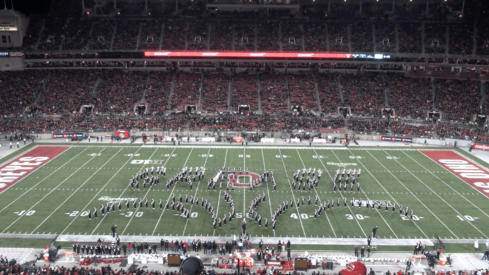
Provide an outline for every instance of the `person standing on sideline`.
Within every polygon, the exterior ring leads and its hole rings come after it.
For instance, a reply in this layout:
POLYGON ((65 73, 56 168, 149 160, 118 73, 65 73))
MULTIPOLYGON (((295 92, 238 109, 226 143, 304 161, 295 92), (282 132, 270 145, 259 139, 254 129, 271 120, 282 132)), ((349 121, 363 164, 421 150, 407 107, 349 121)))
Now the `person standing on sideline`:
POLYGON ((367 245, 370 246, 371 242, 371 236, 369 236, 367 240, 367 245))
POLYGON ((374 239, 376 237, 376 233, 378 228, 376 225, 372 230, 372 235, 374 239))
POLYGON ((419 251, 420 247, 420 242, 416 243, 413 253, 413 255, 417 255, 419 251))
POLYGON ((476 252, 479 250, 479 243, 477 239, 474 244, 475 253, 476 252))
POLYGON ((489 257, 489 249, 487 249, 484 251, 483 258, 482 256, 481 260, 489 260, 488 255, 489 257))
POLYGON ((12 142, 10 142, 9 145, 10 145, 10 149, 12 149, 12 142))
POLYGON ((26 145, 26 138, 23 139, 24 145, 26 145))
POLYGON ((17 148, 20 148, 20 145, 18 141, 16 142, 17 148))
POLYGON ((114 239, 115 237, 117 225, 114 224, 111 228, 113 237, 114 239))
POLYGON ((355 256, 356 257, 360 256, 359 255, 358 251, 359 253, 359 250, 358 245, 356 245, 354 250, 355 256))
POLYGON ((371 267, 370 270, 369 275, 375 275, 375 273, 371 267))
POLYGON ((370 256, 371 251, 370 246, 368 246, 367 251, 367 258, 371 257, 370 256))
POLYGON ((363 245, 361 249, 361 254, 360 254, 362 258, 363 258, 365 254, 365 249, 363 245))

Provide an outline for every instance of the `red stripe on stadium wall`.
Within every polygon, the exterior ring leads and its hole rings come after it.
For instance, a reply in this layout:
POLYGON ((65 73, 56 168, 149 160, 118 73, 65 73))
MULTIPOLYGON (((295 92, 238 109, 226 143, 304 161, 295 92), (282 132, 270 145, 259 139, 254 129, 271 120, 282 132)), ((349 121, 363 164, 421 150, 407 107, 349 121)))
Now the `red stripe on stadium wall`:
POLYGON ((0 167, 0 193, 5 191, 16 183, 36 170, 57 156, 65 151, 71 147, 68 146, 39 146, 34 149, 18 157, 14 160, 0 167))
POLYGON ((190 51, 179 51, 175 52, 167 51, 145 51, 144 54, 145 57, 154 57, 177 58, 244 58, 248 59, 269 58, 276 58, 299 59, 351 59, 353 54, 345 53, 327 53, 305 52, 225 52, 212 52, 190 51))
POLYGON ((489 173, 485 169, 480 166, 475 164, 456 153, 452 151, 441 151, 419 150, 424 154, 448 170, 462 180, 484 195, 489 198, 489 173))

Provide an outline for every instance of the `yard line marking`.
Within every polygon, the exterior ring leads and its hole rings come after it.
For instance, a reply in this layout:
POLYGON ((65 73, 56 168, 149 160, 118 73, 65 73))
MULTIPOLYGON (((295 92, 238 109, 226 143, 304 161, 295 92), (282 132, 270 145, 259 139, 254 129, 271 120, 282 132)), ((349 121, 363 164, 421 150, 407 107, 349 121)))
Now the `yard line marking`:
MULTIPOLYGON (((418 178, 415 174, 411 172, 403 165, 396 159, 393 159, 401 166, 412 175, 421 183, 427 188, 433 192, 433 190, 426 184, 418 178)), ((435 193, 436 196, 450 207, 454 211, 459 215, 464 216, 459 212, 450 204, 440 196, 441 192, 440 194, 435 193)), ((486 238, 488 237, 472 223, 468 223, 486 238)), ((385 153, 389 156, 390 156, 386 151, 385 153)), ((410 193, 412 194, 411 190, 410 193)))
MULTIPOLYGON (((281 146, 279 145, 271 146, 267 145, 263 145, 245 146, 249 149, 293 149, 314 150, 317 148, 323 149, 334 150, 347 150, 350 148, 345 148, 342 145, 332 146, 331 145, 323 146, 310 147, 305 144, 302 146, 290 146, 285 144, 281 146)), ((210 148, 229 149, 238 149, 240 145, 229 145, 225 146, 217 145, 190 145, 182 144, 178 147, 181 148, 204 149, 210 148)), ((403 148, 399 149, 389 148, 374 148, 372 147, 367 150, 378 151, 386 150, 391 151, 398 151, 402 150, 409 151, 414 151, 418 150, 414 148, 413 149, 403 148)), ((173 148, 174 145, 163 145, 144 145, 145 148, 173 148)), ((112 148, 137 148, 143 146, 143 144, 139 145, 115 146, 109 146, 112 148)), ((79 145, 75 146, 79 147, 100 148, 102 146, 79 145)), ((363 148, 352 148, 349 150, 360 151, 366 150, 363 148)), ((438 149, 422 149, 425 150, 440 150, 438 149)), ((50 146, 48 145, 42 145, 45 146, 50 146)))
MULTIPOLYGON (((221 196, 221 192, 222 190, 219 191, 218 203, 216 213, 216 217, 218 217, 219 209, 220 202, 221 196)), ((226 165, 227 157, 228 149, 226 149, 225 159, 224 162, 223 167, 227 166, 226 165)), ((215 236, 215 233, 216 229, 214 229, 213 232, 213 236, 215 236)), ((228 180, 229 182, 229 177, 228 180)))
MULTIPOLYGON (((154 236, 156 229, 163 215, 166 210, 166 204, 165 207, 163 209, 162 213, 161 213, 159 218, 152 233, 153 237, 154 236)), ((175 183, 171 191, 167 200, 165 201, 169 201, 177 185, 177 183, 175 183)), ((193 150, 193 148, 191 148, 191 151, 190 151, 184 164, 182 167, 182 168, 185 167, 191 154, 193 150)), ((173 155, 173 152, 172 153, 173 155)), ((166 166, 166 163, 165 164, 166 166)))
MULTIPOLYGON (((330 226, 335 237, 336 238, 337 236, 332 225, 328 216, 325 210, 324 213, 324 214, 327 219, 328 222, 330 226)), ((305 169, 306 169, 305 165, 301 156, 297 148, 296 150, 298 155, 301 161, 304 168, 305 169)), ((321 199, 320 199, 318 194, 316 188, 313 187, 314 190, 319 199, 319 202, 322 203, 321 199)))
MULTIPOLYGON (((206 157, 206 159, 204 163, 204 170, 206 165, 206 164, 209 157, 210 151, 211 148, 209 147, 206 157)), ((182 236, 185 236, 185 232, 189 221, 191 219, 187 218, 186 221, 185 226, 183 231, 182 236)), ((197 194, 197 192, 200 186, 201 181, 200 180, 196 188, 196 190, 194 196, 198 195, 197 194)), ((190 207, 189 211, 191 214, 192 207, 193 209, 194 204, 193 203, 190 207)), ((217 219, 217 214, 216 217, 217 219)))
MULTIPOLYGON (((117 155, 123 150, 121 148, 117 153, 112 156, 109 160, 97 169, 97 171, 96 171, 75 190, 77 191, 72 192, 70 196, 63 201, 53 212, 40 223, 38 225, 31 233, 32 235, 34 231, 35 231, 45 222, 63 205, 82 187, 96 174, 106 165, 117 155)), ((106 146, 102 151, 105 150, 106 146)))
MULTIPOLYGON (((361 230, 366 238, 369 236, 365 233, 365 232, 363 228, 362 228, 350 206, 350 202, 347 202, 347 206, 358 225, 361 230)), ((317 158, 321 163, 323 167, 327 173, 331 180, 332 182, 333 178, 330 173, 327 169, 323 162, 321 158, 317 158)), ((344 199, 344 197, 342 193, 340 192, 339 191, 340 196, 344 199)), ((314 150, 315 154, 318 155, 315 149, 314 150)))
MULTIPOLYGON (((107 182, 101 189, 100 187, 100 191, 96 192, 98 193, 93 196, 93 197, 82 210, 79 214, 75 216, 75 217, 63 230, 60 234, 63 234, 64 231, 80 216, 83 211, 83 209, 86 209, 98 195, 101 191, 102 193, 103 188, 109 184, 109 182, 115 177, 115 173, 107 182)), ((135 156, 132 156, 124 163, 116 174, 119 173, 120 170, 122 170, 122 166, 123 167, 135 156)), ((140 146, 133 155, 137 153, 144 146, 140 146)), ((97 190, 96 188, 95 190, 97 190)))
POLYGON ((292 194, 294 200, 295 206, 298 216, 300 222, 304 235, 304 237, 307 237, 302 221, 301 214, 300 216, 299 210, 296 199, 295 198, 294 191, 293 193, 292 188, 288 174, 287 169, 286 167, 282 155, 280 148, 279 151, 284 168, 287 178, 288 184, 292 194))
MULTIPOLYGON (((374 207, 375 210, 386 224, 389 228, 396 238, 398 238, 397 234, 394 231, 386 221, 378 209, 374 207)), ((366 196, 367 200, 370 200, 367 195, 363 189, 362 187, 361 189, 362 193, 366 196)), ((341 161, 337 155, 333 152, 333 153, 338 160, 340 163, 341 161)), ((357 161, 363 166, 359 159, 356 159, 356 161, 357 161)), ((369 170, 364 167, 364 169, 368 171, 369 170)), ((427 235, 426 238, 428 238, 427 235)), ((380 186, 380 181, 379 184, 380 186)), ((420 231, 422 232, 421 229, 420 231)))
MULTIPOLYGON (((482 213, 488 217, 489 217, 489 214, 488 214, 481 209, 464 196, 463 195, 437 176, 435 175, 429 170, 424 167, 418 162, 410 156, 406 154, 403 151, 403 153, 414 161, 419 165, 438 179, 455 192, 462 197, 476 208, 482 212, 482 213)), ((437 162, 436 162, 431 159, 426 155, 420 152, 423 156, 434 162, 444 169, 451 173, 450 171, 437 162)), ((464 181, 457 177, 460 180, 465 183, 464 181)))
MULTIPOLYGON (((140 208, 139 203, 137 207, 134 211, 134 215, 132 215, 129 221, 126 225, 124 229, 121 234, 122 236, 126 230, 133 219, 136 215, 137 212, 140 208)), ((148 190, 142 199, 147 199, 147 197, 154 185, 148 188, 148 190)), ((173 150, 163 166, 165 166, 169 160, 170 160, 171 156, 177 147, 174 147, 173 150)), ((150 158, 156 153, 156 149, 150 157, 150 158)), ((126 188, 121 195, 127 190, 127 188, 126 188)), ((141 168, 142 169, 144 168, 146 164, 141 168)), ((175 186, 177 185, 176 183, 175 186)))
MULTIPOLYGON (((243 214, 246 218, 247 217, 246 206, 246 194, 245 196, 246 190, 248 188, 242 188, 243 192, 244 199, 243 202, 243 214)), ((243 161, 244 159, 244 165, 243 169, 246 170, 246 150, 244 147, 243 161)), ((236 177, 236 181, 237 183, 237 179, 236 177)))
MULTIPOLYGON (((122 169, 134 156, 142 147, 141 147, 128 159, 129 160, 125 162, 113 176, 106 184, 103 188, 119 173, 122 169)), ((100 221, 92 232, 91 234, 93 234, 103 221, 107 215, 104 215, 100 221)), ((124 193, 128 190, 128 189, 127 185, 123 190, 119 198, 121 198, 124 193)), ((154 150, 150 157, 149 156, 149 160, 151 160, 153 156, 158 150, 154 150)), ((140 171, 144 169, 144 167, 148 164, 143 164, 140 171)), ((95 199, 98 194, 98 193, 92 198, 92 202, 94 198, 95 199)), ((136 209, 133 216, 136 215, 137 211, 137 209, 136 209)), ((148 189, 148 193, 152 187, 151 185, 150 188, 148 189)), ((171 156, 167 158, 169 159, 172 157, 171 156)), ((87 206, 84 208, 88 207, 88 203, 87 206)), ((100 193, 102 190, 98 192, 100 193)), ((89 204, 91 202, 90 200, 89 204)))
MULTIPOLYGON (((273 215, 273 213, 271 205, 271 201, 269 189, 268 183, 265 185, 267 186, 267 190, 269 203, 270 212, 271 216, 270 217, 274 216, 273 215)), ((265 165, 265 161, 264 156, 263 149, 261 149, 263 164, 264 168, 264 172, 268 171, 267 170, 265 165)), ((273 231, 274 236, 275 238, 275 231, 273 231)))
MULTIPOLYGON (((43 179, 36 184, 30 188, 25 192, 24 192, 13 201, 6 206, 2 209, 1 208, 0 213, 6 209, 11 205, 28 193, 30 191, 33 189, 35 190, 36 187, 62 168, 62 167, 70 162, 81 154, 85 151, 89 149, 87 148, 85 149, 68 161, 60 167, 51 173, 43 179)), ((59 156, 63 154, 60 154, 58 155, 46 163, 45 165, 59 156)), ((23 177, 22 179, 17 182, 18 183, 24 179, 23 177)), ((64 152, 66 152, 73 147, 70 147, 69 149, 64 152)))
MULTIPOLYGON (((450 231, 458 240, 458 236, 445 224, 422 202, 417 196, 413 195, 425 208, 427 210, 442 224, 446 227, 448 231, 450 231)), ((408 192, 412 194, 412 193, 397 177, 393 174, 389 172, 408 192)), ((367 150, 366 152, 370 154, 372 158, 374 158, 384 169, 388 169, 367 150)), ((403 168, 406 170, 407 170, 405 167, 403 168)), ((410 173, 413 175, 415 174, 410 173)), ((432 189, 431 191, 433 191, 432 189)))
MULTIPOLYGON (((34 207, 47 197, 50 194, 56 190, 57 190, 57 188, 65 182, 78 171, 82 169, 82 167, 89 163, 95 156, 94 156, 91 158, 70 175, 67 177, 59 184, 55 187, 50 190, 52 191, 49 192, 35 204, 31 207, 22 215, 13 222, 6 228, 1 232, 0 233, 3 233, 15 223, 20 219, 34 207)), ((105 148, 100 151, 101 152, 107 148, 105 148)))

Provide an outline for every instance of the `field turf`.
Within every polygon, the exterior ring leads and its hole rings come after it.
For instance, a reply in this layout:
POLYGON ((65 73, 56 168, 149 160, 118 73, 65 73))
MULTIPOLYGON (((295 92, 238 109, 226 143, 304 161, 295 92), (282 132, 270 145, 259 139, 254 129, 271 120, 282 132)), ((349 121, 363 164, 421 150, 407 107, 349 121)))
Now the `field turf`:
POLYGON ((210 213, 200 206, 185 204, 192 214, 190 220, 180 216, 174 211, 148 208, 128 209, 124 206, 125 198, 163 200, 163 205, 173 195, 192 195, 211 202, 220 218, 231 211, 224 199, 225 183, 222 190, 208 190, 206 183, 221 167, 248 167, 250 171, 259 174, 268 169, 274 170, 277 187, 275 192, 270 182, 251 191, 247 188, 237 188, 230 192, 235 202, 237 217, 243 217, 253 199, 264 192, 267 200, 256 209, 258 213, 269 220, 268 230, 251 221, 248 225, 248 232, 251 236, 356 238, 370 236, 373 226, 379 226, 377 237, 394 239, 398 238, 431 239, 436 235, 443 239, 488 238, 489 216, 489 205, 486 197, 417 150, 407 149, 369 149, 297 148, 277 147, 249 148, 243 147, 223 148, 216 146, 209 147, 89 146, 72 146, 0 194, 0 233, 5 234, 59 234, 92 235, 108 234, 112 225, 117 223, 119 235, 178 236, 231 236, 234 226, 239 233, 242 218, 237 218, 221 228, 213 229, 210 213), (128 188, 128 179, 145 167, 167 166, 167 177, 160 176, 160 185, 138 191, 128 188), (361 190, 333 192, 332 179, 336 170, 342 167, 361 170, 361 190), (317 189, 303 191, 293 190, 290 184, 294 171, 305 167, 324 170, 317 189), (196 182, 192 191, 182 182, 167 190, 165 184, 167 179, 185 167, 206 167, 205 177, 200 183, 196 182), (100 211, 98 219, 88 219, 82 212, 123 197, 123 209, 102 217, 100 211), (270 215, 284 200, 306 198, 306 205, 290 208, 278 218, 276 230, 271 229, 270 215), (350 199, 396 202, 396 211, 351 207, 350 199), (317 194, 322 201, 340 198, 341 205, 328 210, 314 220, 314 199, 317 194), (415 211, 414 220, 399 217, 399 203, 415 211), (343 206, 343 197, 348 198, 348 207, 343 206), (307 205, 308 195, 312 200, 311 205, 307 205))

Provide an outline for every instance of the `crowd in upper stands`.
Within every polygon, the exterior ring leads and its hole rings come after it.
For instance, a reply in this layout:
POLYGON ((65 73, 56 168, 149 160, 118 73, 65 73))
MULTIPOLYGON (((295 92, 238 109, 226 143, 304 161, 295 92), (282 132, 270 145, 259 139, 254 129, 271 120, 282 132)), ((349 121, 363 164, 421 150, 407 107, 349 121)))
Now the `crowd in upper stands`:
POLYGON ((174 2, 163 3, 154 1, 148 1, 148 6, 122 1, 115 6, 110 3, 102 4, 92 1, 85 3, 85 8, 89 13, 82 13, 81 6, 78 2, 56 0, 48 15, 32 15, 21 49, 28 50, 54 51, 63 50, 129 50, 204 50, 227 51, 315 51, 372 53, 376 52, 391 53, 425 53, 452 54, 469 56, 476 50, 477 54, 487 54, 489 50, 488 19, 484 16, 475 16, 480 4, 471 2, 466 4, 463 17, 458 17, 458 12, 463 8, 456 2, 435 2, 428 6, 431 21, 426 22, 402 20, 426 16, 426 6, 415 3, 392 6, 381 3, 363 3, 361 17, 358 13, 358 5, 339 4, 306 6, 299 11, 312 20, 291 20, 282 16, 291 16, 291 10, 269 10, 270 16, 265 19, 256 18, 253 13, 242 13, 219 11, 219 17, 211 16, 205 5, 199 2, 179 3, 178 12, 174 2), (393 17, 386 16, 385 12, 395 12, 393 17), (399 23, 391 18, 400 18, 399 23), (343 21, 345 15, 350 22, 343 21), (143 21, 140 16, 147 16, 143 21))

